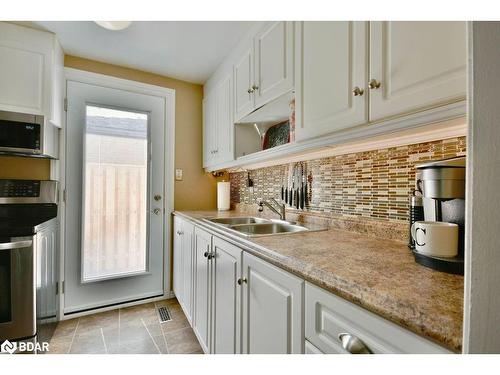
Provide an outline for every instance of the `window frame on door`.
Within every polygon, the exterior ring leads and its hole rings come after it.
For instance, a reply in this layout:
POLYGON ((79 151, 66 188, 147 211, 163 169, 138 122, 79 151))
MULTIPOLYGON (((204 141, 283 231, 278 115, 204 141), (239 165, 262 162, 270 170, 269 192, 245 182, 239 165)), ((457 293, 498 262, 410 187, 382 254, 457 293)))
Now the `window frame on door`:
MULTIPOLYGON (((73 81, 141 94, 159 97, 165 102, 165 116, 164 120, 165 128, 164 174, 163 191, 165 213, 164 218, 164 253, 163 272, 164 276, 163 291, 163 296, 158 298, 152 298, 151 301, 173 296, 171 285, 171 237, 172 215, 174 204, 174 171, 175 141, 175 90, 173 89, 86 71, 72 68, 64 68, 64 97, 67 98, 67 81, 73 81)), ((64 120, 60 133, 60 159, 51 161, 51 178, 59 180, 60 186, 60 195, 58 217, 60 222, 59 273, 59 285, 64 285, 65 243, 65 216, 66 212, 65 193, 66 183, 65 168, 66 156, 65 152, 66 112, 63 116, 64 120)), ((64 289, 59 295, 59 320, 65 319, 64 311, 64 289)), ((128 303, 123 306, 146 302, 141 301, 128 303)), ((102 311, 110 309, 105 307, 102 311)), ((67 107, 72 105, 67 102, 67 107)))

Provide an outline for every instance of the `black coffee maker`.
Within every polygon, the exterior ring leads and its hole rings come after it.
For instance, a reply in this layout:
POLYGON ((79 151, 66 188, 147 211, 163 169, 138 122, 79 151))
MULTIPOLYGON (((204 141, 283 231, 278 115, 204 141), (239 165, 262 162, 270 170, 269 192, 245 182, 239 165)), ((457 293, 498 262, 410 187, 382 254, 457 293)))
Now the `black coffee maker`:
POLYGON ((456 257, 452 258, 442 258, 429 256, 418 253, 414 251, 415 258, 417 262, 426 266, 449 273, 463 274, 464 255, 465 211, 465 193, 466 157, 456 157, 449 159, 434 161, 416 165, 416 185, 418 193, 422 200, 424 221, 439 221, 453 223, 457 224, 459 228, 458 253, 456 257))

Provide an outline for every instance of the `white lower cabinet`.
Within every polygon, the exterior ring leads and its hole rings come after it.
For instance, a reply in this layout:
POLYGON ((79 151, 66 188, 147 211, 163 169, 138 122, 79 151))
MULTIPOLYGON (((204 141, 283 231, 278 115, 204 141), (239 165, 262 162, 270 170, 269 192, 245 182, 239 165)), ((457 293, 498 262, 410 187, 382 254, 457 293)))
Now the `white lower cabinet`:
POLYGON ((174 269, 173 288, 174 292, 180 304, 184 311, 189 322, 192 322, 193 302, 193 245, 194 225, 187 221, 174 217, 174 224, 173 271, 174 269))
POLYGON ((222 354, 301 354, 395 353, 452 353, 443 347, 401 327, 350 302, 287 272, 245 251, 241 248, 177 216, 174 221, 174 291, 205 353, 222 354))
POLYGON ((248 253, 243 253, 243 277, 242 352, 246 354, 266 353, 281 354, 291 353, 296 354, 303 353, 304 338, 302 326, 302 302, 304 281, 248 253))
POLYGON ((212 314, 212 320, 213 344, 211 352, 219 354, 232 354, 241 353, 241 281, 242 249, 216 237, 213 237, 212 280, 212 299, 213 303, 212 314))
POLYGON ((368 311, 322 289, 307 282, 305 288, 305 333, 306 339, 323 353, 353 353, 357 352, 386 353, 406 353, 417 354, 421 353, 436 354, 450 353, 448 350, 392 323, 368 311))
POLYGON ((192 325, 196 335, 205 353, 210 353, 210 339, 211 335, 210 330, 210 296, 211 292, 210 279, 211 275, 210 264, 211 256, 212 236, 207 232, 196 227, 195 230, 194 273, 194 312, 192 325))

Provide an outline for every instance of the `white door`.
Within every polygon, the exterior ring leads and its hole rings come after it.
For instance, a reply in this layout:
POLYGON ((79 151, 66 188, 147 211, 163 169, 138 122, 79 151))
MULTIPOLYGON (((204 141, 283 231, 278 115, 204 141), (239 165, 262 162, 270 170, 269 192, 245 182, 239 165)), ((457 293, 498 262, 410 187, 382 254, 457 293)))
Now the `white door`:
POLYGON ((303 280, 277 268, 247 253, 243 253, 243 282, 242 349, 243 354, 303 354, 304 336, 302 326, 302 310, 303 280))
POLYGON ((252 88, 254 85, 253 56, 253 46, 250 46, 249 49, 244 52, 239 60, 234 64, 234 76, 235 114, 235 121, 237 121, 252 111, 254 107, 254 89, 252 88))
POLYGON ((304 140, 368 122, 367 63, 367 22, 327 21, 325 22, 298 22, 296 26, 297 71, 296 98, 296 140, 304 140), (354 91, 357 87, 360 91, 354 91))
POLYGON ((210 333, 210 326, 209 322, 210 316, 209 312, 210 308, 210 282, 211 234, 197 228, 195 229, 194 278, 195 282, 194 287, 194 307, 193 328, 204 351, 208 353, 210 349, 209 345, 210 333))
POLYGON ((242 285, 241 276, 241 264, 242 250, 235 246, 224 241, 214 237, 213 252, 214 252, 213 283, 213 299, 214 303, 213 310, 213 341, 214 343, 212 351, 216 354, 237 354, 241 352, 241 289, 242 285))
POLYGON ((255 100, 255 107, 259 107, 271 100, 280 96, 293 88, 293 83, 294 71, 293 64, 294 58, 293 47, 293 22, 278 21, 280 22, 274 22, 259 33, 254 40, 255 62, 255 83, 256 87, 254 92, 255 100))
POLYGON ((232 93, 232 79, 230 74, 224 78, 216 89, 216 108, 215 145, 215 159, 216 163, 220 163, 232 160, 234 159, 233 150, 233 120, 232 93))
POLYGON ((466 91, 466 62, 467 58, 466 49, 466 22, 404 22, 370 22, 370 78, 379 82, 381 87, 370 89, 370 120, 376 120, 391 116, 412 112, 446 103, 464 99, 466 91))
POLYGON ((65 252, 65 313, 73 312, 163 295, 164 291, 164 216, 165 102, 164 98, 68 80, 67 85, 68 107, 66 137, 66 225, 65 252))

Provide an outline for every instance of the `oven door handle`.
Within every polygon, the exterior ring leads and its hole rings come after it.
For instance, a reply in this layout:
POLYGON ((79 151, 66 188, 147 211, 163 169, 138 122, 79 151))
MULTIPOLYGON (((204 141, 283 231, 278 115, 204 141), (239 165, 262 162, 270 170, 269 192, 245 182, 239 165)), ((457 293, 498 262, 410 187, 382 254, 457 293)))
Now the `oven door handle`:
POLYGON ((33 242, 32 240, 23 240, 25 241, 21 241, 6 243, 0 243, 0 251, 3 250, 10 250, 14 249, 31 247, 33 242))

